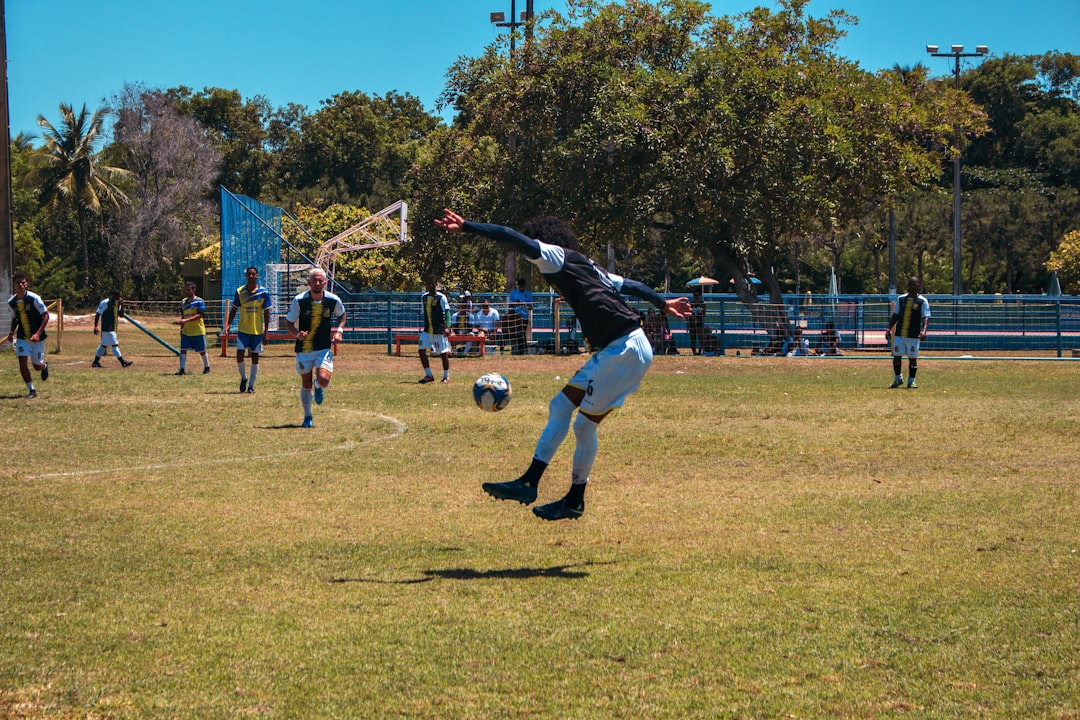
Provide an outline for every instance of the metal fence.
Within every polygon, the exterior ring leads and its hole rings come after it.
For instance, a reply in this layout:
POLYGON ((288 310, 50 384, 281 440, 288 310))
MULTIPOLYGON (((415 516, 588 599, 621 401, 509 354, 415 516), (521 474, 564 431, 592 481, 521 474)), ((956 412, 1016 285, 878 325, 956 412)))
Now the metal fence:
MULTIPOLYGON (((932 316, 923 349, 949 351, 1053 351, 1060 356, 1080 347, 1080 297, 1014 296, 929 296, 932 316)), ((783 306, 758 305, 755 313, 731 294, 706 294, 705 330, 708 340, 706 352, 721 354, 734 349, 767 352, 775 344, 776 330, 771 334, 760 318, 769 314, 792 329, 799 326, 815 349, 826 322, 834 323, 843 351, 884 350, 890 307, 888 296, 785 297, 783 306)), ((394 349, 395 334, 416 332, 420 325, 419 294, 343 295, 347 313, 345 343, 385 345, 389 353, 394 349)), ((529 353, 571 352, 582 343, 572 311, 553 294, 536 294, 529 327, 529 353)), ((128 312, 137 318, 179 318, 180 301, 124 301, 128 312)), ((207 301, 207 333, 218 334, 228 311, 228 301, 207 301)), ((680 352, 691 346, 686 321, 669 318, 672 345, 680 352)), ((473 297, 476 310, 485 296, 505 321, 508 311, 504 293, 473 297)), ((288 306, 288 298, 276 299, 272 327, 284 328, 283 318, 288 306)), ((645 314, 651 305, 630 299, 631 306, 645 314)), ((451 298, 452 311, 458 310, 458 298, 451 298)))

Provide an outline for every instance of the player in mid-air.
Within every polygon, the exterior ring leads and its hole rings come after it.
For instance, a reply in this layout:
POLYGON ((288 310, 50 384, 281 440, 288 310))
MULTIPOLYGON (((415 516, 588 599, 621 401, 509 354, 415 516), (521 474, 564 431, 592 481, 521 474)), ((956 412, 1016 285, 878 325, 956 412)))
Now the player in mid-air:
POLYGON ((332 346, 334 340, 341 340, 346 317, 344 305, 338 296, 326 290, 328 279, 324 270, 316 268, 310 272, 307 282, 308 289, 294 297, 285 318, 288 331, 295 334, 296 370, 302 377, 302 386, 300 394, 304 417, 301 427, 313 428, 312 399, 317 404, 322 404, 325 390, 330 384, 333 371, 333 359, 332 346))
POLYGON ((223 332, 227 331, 238 312, 240 316, 237 334, 236 363, 240 377, 239 392, 254 394, 255 386, 266 331, 269 325, 271 304, 270 291, 258 283, 258 269, 252 265, 245 269, 245 285, 241 286, 235 291, 232 306, 223 332), (245 351, 250 354, 251 360, 250 379, 246 371, 244 361, 245 351))
POLYGON ((907 293, 897 298, 892 304, 890 322, 886 334, 891 337, 894 380, 889 388, 897 388, 903 386, 902 363, 903 354, 908 356, 909 377, 907 386, 911 389, 917 389, 916 378, 920 341, 926 338, 931 313, 928 301, 920 292, 922 287, 919 277, 911 276, 908 282, 907 293))
POLYGON ((41 297, 35 293, 28 291, 29 279, 25 273, 15 273, 13 277, 14 293, 7 301, 12 313, 11 325, 7 340, 15 345, 21 376, 28 389, 27 399, 33 399, 38 396, 30 374, 29 363, 33 364, 34 369, 39 371, 42 381, 48 380, 49 371, 45 356, 46 327, 50 319, 50 315, 41 297))
POLYGON ((549 217, 530 221, 519 232, 504 226, 469 222, 448 208, 435 224, 452 233, 471 232, 506 244, 532 262, 572 308, 581 325, 581 332, 595 353, 550 402, 547 423, 538 441, 531 465, 520 478, 508 482, 484 483, 482 488, 493 497, 529 504, 536 500, 538 483, 555 453, 573 425, 576 443, 572 461, 572 480, 569 492, 562 499, 534 508, 533 513, 546 520, 573 519, 584 513, 584 493, 599 446, 597 431, 600 422, 638 388, 653 359, 652 347, 640 326, 639 315, 624 302, 621 293, 644 299, 669 316, 686 318, 692 310, 686 297, 667 300, 645 284, 605 271, 580 252, 577 237, 564 221, 549 217))

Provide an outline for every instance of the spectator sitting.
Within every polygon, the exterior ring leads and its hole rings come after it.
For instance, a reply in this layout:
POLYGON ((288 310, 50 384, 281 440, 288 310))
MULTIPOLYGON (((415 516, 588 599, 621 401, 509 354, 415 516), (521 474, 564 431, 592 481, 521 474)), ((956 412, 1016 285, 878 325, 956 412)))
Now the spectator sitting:
POLYGON ((660 327, 661 345, 661 354, 678 355, 679 353, 666 315, 658 312, 658 322, 660 327))
POLYGON ((840 339, 838 334, 832 321, 827 321, 825 325, 820 337, 820 354, 825 355, 839 356, 843 354, 840 349, 840 339))
POLYGON ((487 342, 497 342, 498 347, 501 349, 503 345, 502 332, 500 325, 500 316, 498 311, 492 307, 489 300, 486 298, 482 301, 480 311, 473 315, 474 327, 481 334, 485 336, 487 342))
POLYGON ((809 345, 809 340, 803 336, 803 332, 801 327, 796 327, 792 338, 787 348, 786 356, 807 356, 814 354, 809 345))
MULTIPOLYGON (((468 302, 462 298, 459 304, 459 310, 451 317, 451 327, 454 334, 461 335, 469 335, 476 334, 475 330, 476 324, 473 316, 468 309, 468 302)), ((471 352, 474 344, 470 342, 465 345, 464 349, 456 354, 461 355, 465 355, 471 352)))

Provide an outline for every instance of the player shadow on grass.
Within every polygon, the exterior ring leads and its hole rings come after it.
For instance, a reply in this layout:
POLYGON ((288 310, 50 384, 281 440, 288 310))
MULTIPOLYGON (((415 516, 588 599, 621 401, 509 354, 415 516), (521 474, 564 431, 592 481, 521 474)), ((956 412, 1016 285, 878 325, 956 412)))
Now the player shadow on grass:
POLYGON ((607 562, 603 563, 586 563, 575 565, 566 565, 547 568, 514 568, 480 571, 469 568, 456 568, 421 571, 425 577, 405 580, 389 580, 358 578, 334 578, 330 582, 336 584, 347 583, 414 584, 423 583, 438 579, 459 580, 509 579, 553 578, 558 579, 580 579, 590 576, 588 572, 581 570, 571 570, 571 568, 614 563, 607 562))

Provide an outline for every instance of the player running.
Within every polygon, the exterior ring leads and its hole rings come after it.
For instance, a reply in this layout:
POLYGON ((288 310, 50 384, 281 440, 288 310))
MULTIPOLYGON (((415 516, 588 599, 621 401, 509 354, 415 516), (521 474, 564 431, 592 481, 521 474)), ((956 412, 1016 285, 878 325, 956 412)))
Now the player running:
POLYGON ((7 301, 12 312, 10 331, 6 339, 15 345, 21 376, 28 389, 27 399, 33 399, 38 396, 29 369, 29 363, 33 364, 34 369, 39 371, 43 382, 49 378, 49 370, 45 358, 46 327, 51 317, 41 297, 35 293, 28 291, 29 281, 28 276, 23 273, 13 274, 14 293, 7 301))
POLYGON ((341 339, 345 322, 345 309, 339 297, 331 292, 326 291, 327 275, 321 268, 315 268, 310 272, 307 282, 308 290, 297 295, 292 301, 285 318, 288 331, 295 334, 296 370, 303 377, 300 395, 304 416, 301 428, 313 428, 312 399, 317 404, 323 404, 325 389, 329 386, 333 370, 332 342, 341 339))

